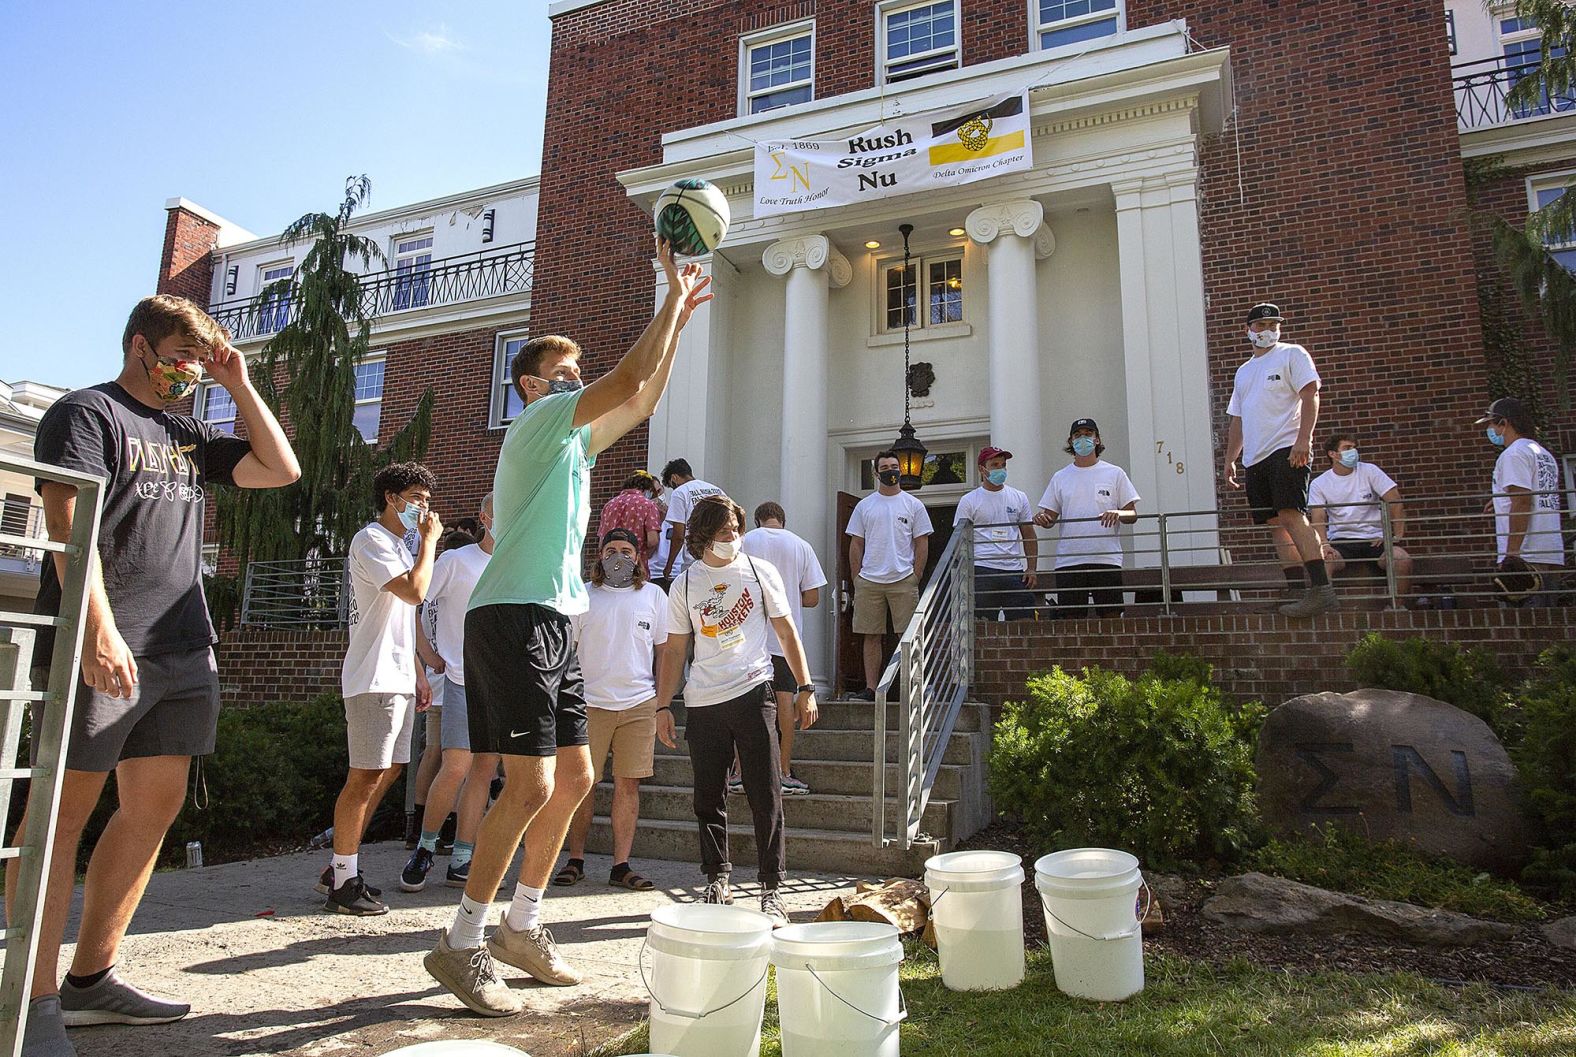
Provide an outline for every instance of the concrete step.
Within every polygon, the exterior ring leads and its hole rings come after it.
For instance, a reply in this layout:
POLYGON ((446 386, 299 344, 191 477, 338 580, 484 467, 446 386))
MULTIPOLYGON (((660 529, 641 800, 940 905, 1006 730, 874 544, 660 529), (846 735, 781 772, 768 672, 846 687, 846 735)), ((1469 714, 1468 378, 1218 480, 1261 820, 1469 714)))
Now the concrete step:
MULTIPOLYGON (((797 769, 798 761, 839 761, 871 763, 874 744, 873 732, 869 730, 858 731, 822 729, 819 724, 814 728, 796 733, 794 744, 794 764, 797 769)), ((976 751, 985 751, 984 734, 954 731, 943 753, 943 764, 967 764, 976 758, 976 751)), ((671 749, 658 742, 655 748, 656 754, 689 757, 683 726, 678 728, 677 746, 671 749)), ((886 738, 886 760, 895 763, 899 758, 899 734, 889 733, 886 738)))
MULTIPOLYGON (((870 834, 872 825, 871 797, 812 793, 808 795, 784 797, 784 817, 790 831, 821 830, 870 834)), ((693 793, 690 787, 643 784, 641 788, 640 819, 684 821, 694 824, 693 793)), ((932 799, 927 805, 920 830, 944 838, 954 834, 953 801, 932 799)), ((746 796, 729 794, 727 810, 731 821, 748 824, 751 816, 746 796)), ((603 782, 594 788, 595 814, 605 816, 609 813, 612 796, 612 783, 603 782)), ((896 832, 902 813, 902 803, 889 800, 886 811, 888 834, 896 832)))
MULTIPOLYGON (((870 762, 797 759, 793 761, 793 773, 818 793, 869 797, 872 788, 873 768, 870 762)), ((664 754, 654 757, 654 777, 648 780, 653 786, 693 788, 693 775, 687 755, 664 754)), ((943 763, 938 771, 932 797, 945 800, 957 800, 963 797, 968 765, 943 763)), ((886 783, 889 797, 899 795, 902 788, 902 770, 895 764, 887 764, 886 783)))
MULTIPOLYGON (((789 874, 812 871, 845 873, 863 877, 920 877, 927 859, 950 848, 939 841, 923 841, 905 852, 893 847, 878 849, 871 846, 870 834, 812 829, 793 829, 786 836, 786 855, 789 874)), ((638 869, 639 858, 695 862, 699 873, 699 849, 696 823, 691 820, 642 819, 637 829, 632 856, 638 869)), ((730 823, 728 828, 731 859, 737 881, 753 881, 757 869, 753 831, 745 814, 743 824, 730 823)), ((595 817, 588 838, 587 851, 604 855, 611 851, 611 831, 606 818, 595 817)))
MULTIPOLYGON (((819 701, 820 717, 815 729, 838 730, 873 730, 876 706, 872 703, 860 700, 840 699, 819 701)), ((986 705, 967 701, 960 710, 955 729, 969 732, 978 731, 985 725, 986 705)), ((889 731, 897 731, 899 724, 897 704, 888 704, 887 709, 887 726, 889 731)))

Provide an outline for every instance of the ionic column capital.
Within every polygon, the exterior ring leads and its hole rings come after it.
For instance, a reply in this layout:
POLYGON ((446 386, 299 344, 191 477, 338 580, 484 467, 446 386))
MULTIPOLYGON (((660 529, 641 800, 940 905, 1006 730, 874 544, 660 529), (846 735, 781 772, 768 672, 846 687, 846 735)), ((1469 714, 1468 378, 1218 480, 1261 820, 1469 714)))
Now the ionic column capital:
POLYGON ((1055 250, 1055 236, 1044 221, 1044 207, 1033 199, 1015 199, 984 205, 972 211, 965 220, 965 230, 972 241, 982 245, 989 244, 1002 234, 1009 234, 1033 240, 1037 258, 1042 259, 1049 257, 1055 250))
POLYGON ((781 240, 768 247, 763 254, 763 265, 769 273, 778 276, 785 276, 796 267, 827 270, 831 287, 842 288, 852 280, 852 270, 850 262, 825 235, 816 234, 781 240))

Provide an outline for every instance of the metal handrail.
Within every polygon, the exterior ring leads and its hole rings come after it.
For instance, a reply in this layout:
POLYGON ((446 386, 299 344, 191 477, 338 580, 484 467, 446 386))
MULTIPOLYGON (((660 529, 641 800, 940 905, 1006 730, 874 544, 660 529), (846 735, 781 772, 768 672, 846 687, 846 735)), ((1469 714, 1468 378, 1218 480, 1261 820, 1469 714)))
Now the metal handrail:
POLYGON ((42 552, 36 545, 36 541, 47 537, 43 508, 39 503, 32 503, 27 509, 23 525, 13 527, 22 529, 19 533, 9 532, 12 508, 6 508, 4 518, 0 518, 0 534, 4 534, 7 539, 23 539, 25 544, 7 543, 0 544, 0 558, 21 558, 30 573, 38 569, 42 552))
POLYGON ((65 542, 0 534, 0 546, 23 547, 38 553, 65 555, 58 616, 46 617, 28 613, 0 612, 0 777, 0 819, 7 818, 15 782, 29 780, 28 820, 15 845, 6 845, 0 832, 0 861, 18 860, 19 875, 5 932, 4 966, 0 966, 0 1056, 17 1057, 21 1051, 51 859, 73 703, 71 689, 77 685, 88 594, 88 573, 95 561, 102 505, 103 479, 16 457, 0 456, 0 468, 39 480, 63 483, 76 489, 70 539, 65 542), (41 691, 31 687, 34 639, 38 627, 56 628, 46 688, 41 691), (24 710, 33 702, 40 703, 39 722, 31 732, 35 755, 30 767, 16 768, 24 710))
POLYGON ((876 689, 873 776, 872 844, 880 849, 894 842, 905 851, 922 838, 920 827, 948 744, 971 685, 974 653, 973 544, 972 523, 966 520, 959 524, 945 547, 876 689), (896 683, 899 699, 898 763, 902 777, 903 820, 894 839, 887 836, 885 814, 887 795, 887 706, 896 683))
POLYGON ((1511 107, 1508 96, 1515 84, 1538 69, 1540 61, 1513 62, 1502 55, 1454 65, 1452 73, 1459 131, 1465 131, 1576 110, 1576 94, 1566 93, 1551 95, 1545 90, 1536 105, 1511 107))
MULTIPOLYGON (((400 312, 531 291, 534 275, 534 240, 435 260, 422 268, 389 269, 360 276, 362 314, 374 320, 400 312)), ((284 296, 255 296, 210 304, 209 314, 229 330, 232 340, 239 341, 275 333, 297 317, 300 303, 295 284, 284 296)))
POLYGON ((240 620, 243 625, 301 629, 330 629, 348 626, 351 599, 346 576, 348 560, 342 557, 323 557, 291 561, 251 562, 246 566, 240 620))

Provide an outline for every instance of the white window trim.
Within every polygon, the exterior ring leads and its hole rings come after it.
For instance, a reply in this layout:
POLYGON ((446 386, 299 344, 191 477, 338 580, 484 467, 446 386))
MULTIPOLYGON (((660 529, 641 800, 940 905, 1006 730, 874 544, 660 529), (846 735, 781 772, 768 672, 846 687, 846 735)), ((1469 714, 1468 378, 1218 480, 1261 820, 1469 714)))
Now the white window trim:
MULTIPOLYGON (((887 23, 889 16, 914 8, 930 6, 938 0, 880 0, 876 5, 875 32, 876 84, 881 85, 890 83, 887 74, 889 62, 887 55, 887 23)), ((953 0, 954 35, 955 43, 951 49, 934 49, 930 52, 910 55, 899 61, 908 63, 934 55, 941 55, 950 50, 956 57, 956 65, 951 69, 961 69, 963 65, 962 44, 962 5, 965 0, 953 0)), ((901 79, 905 81, 948 71, 944 67, 921 74, 915 74, 901 79)))
POLYGON ((509 341, 530 336, 528 327, 505 331, 501 331, 496 334, 491 375, 491 386, 489 394, 489 418, 488 429, 493 430, 506 429, 510 423, 502 420, 505 397, 504 388, 506 382, 512 382, 509 376, 510 365, 504 362, 507 345, 509 341))
POLYGON ((816 33, 814 17, 798 20, 741 36, 739 48, 738 115, 745 117, 751 116, 750 105, 751 99, 757 94, 766 95, 808 83, 812 102, 815 98, 816 33), (810 76, 807 82, 792 82, 753 94, 750 89, 749 53, 752 48, 798 38, 806 35, 810 37, 810 76))
MULTIPOLYGON (((197 398, 194 402, 194 416, 200 421, 208 423, 212 421, 207 417, 209 396, 217 388, 222 388, 217 382, 207 381, 200 385, 197 398)), ((237 406, 235 415, 227 420, 221 420, 231 422, 231 433, 234 433, 234 424, 240 421, 237 406)))
MULTIPOLYGON (((1539 208, 1537 201, 1537 191, 1554 187, 1569 187, 1576 182, 1576 168, 1552 173, 1542 173, 1527 177, 1525 181, 1527 198, 1528 213, 1536 212, 1539 208)), ((1548 250, 1566 250, 1576 247, 1576 238, 1571 241, 1545 245, 1548 250)))
POLYGON ((201 547, 200 570, 201 574, 210 577, 217 576, 220 558, 220 546, 216 543, 210 544, 206 543, 201 547))
MULTIPOLYGON (((910 253, 910 262, 916 269, 916 318, 910 329, 912 340, 924 340, 926 336, 943 337, 965 336, 971 332, 968 261, 962 248, 957 247, 925 253, 910 253), (964 284, 963 319, 941 324, 928 324, 929 288, 929 265, 958 260, 964 284)), ((875 315, 873 332, 868 347, 891 344, 894 336, 900 344, 904 328, 900 326, 893 328, 887 326, 886 273, 890 268, 903 266, 902 255, 878 257, 875 262, 875 315)))
POLYGON ((435 244, 422 250, 409 251, 409 255, 414 256, 424 253, 432 255, 436 247, 435 230, 431 228, 394 234, 390 237, 389 250, 389 257, 396 269, 401 255, 398 250, 399 244, 404 241, 431 237, 435 244))
MULTIPOLYGON (((384 366, 383 381, 383 387, 375 401, 369 398, 353 398, 353 420, 355 409, 365 405, 369 405, 375 403, 379 405, 379 425, 378 434, 381 435, 381 407, 387 387, 387 349, 370 353, 357 362, 357 366, 368 365, 381 362, 384 366)), ((367 442, 375 446, 378 442, 376 437, 367 442)))
MULTIPOLYGON (((1030 51, 1051 54, 1070 53, 1090 46, 1095 41, 1083 41, 1043 48, 1040 42, 1042 33, 1054 29, 1063 29, 1110 19, 1113 14, 1108 12, 1096 12, 1041 25, 1040 20, 1040 0, 1027 0, 1030 51)), ((1127 31, 1126 14, 1126 0, 1116 0, 1116 29, 1114 37, 1118 37, 1127 31)))
MULTIPOLYGON (((973 433, 964 438, 950 437, 925 441, 929 453, 945 451, 962 451, 965 455, 965 482, 954 485, 927 485, 916 495, 927 507, 952 505, 979 486, 978 453, 990 440, 973 433)), ((872 493, 864 490, 860 471, 862 463, 888 447, 889 442, 845 447, 847 464, 846 492, 863 497, 872 493)))

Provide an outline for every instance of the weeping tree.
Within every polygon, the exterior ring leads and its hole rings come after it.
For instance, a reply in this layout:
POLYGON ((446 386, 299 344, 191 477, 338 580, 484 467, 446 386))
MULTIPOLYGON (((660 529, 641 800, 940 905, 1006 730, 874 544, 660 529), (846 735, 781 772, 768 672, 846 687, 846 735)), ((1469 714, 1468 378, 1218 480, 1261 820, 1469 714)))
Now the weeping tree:
POLYGON ((347 179, 344 198, 334 213, 308 213, 287 227, 279 239, 282 246, 312 241, 294 276, 260 290, 256 303, 259 312, 288 298, 296 313, 263 349, 250 371, 259 395, 287 427, 302 470, 300 481, 286 488, 261 490, 220 489, 216 515, 221 543, 240 560, 243 576, 248 562, 292 560, 344 554, 354 533, 369 519, 373 475, 388 463, 422 458, 429 444, 434 397, 431 388, 423 394, 411 419, 380 449, 367 442, 354 423, 355 366, 369 353, 372 321, 365 313, 359 273, 386 259, 375 242, 348 230, 351 216, 369 200, 371 186, 367 175, 347 179))

